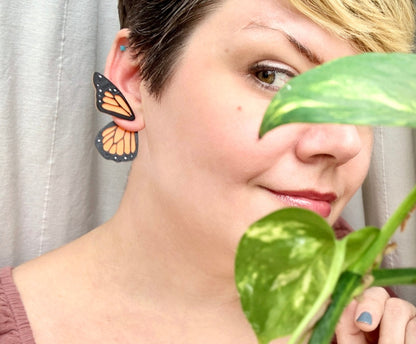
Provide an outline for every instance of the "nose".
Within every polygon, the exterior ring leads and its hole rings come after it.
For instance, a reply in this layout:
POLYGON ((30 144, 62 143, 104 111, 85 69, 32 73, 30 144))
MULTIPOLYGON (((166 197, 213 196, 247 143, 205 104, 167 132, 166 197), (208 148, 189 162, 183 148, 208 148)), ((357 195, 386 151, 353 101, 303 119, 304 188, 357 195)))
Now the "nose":
POLYGON ((341 165, 346 163, 357 155, 358 155, 361 150, 363 145, 363 141, 360 135, 358 127, 351 125, 325 124, 313 124, 308 126, 308 127, 297 143, 295 148, 298 158, 306 163, 312 163, 323 158, 335 165, 341 165))

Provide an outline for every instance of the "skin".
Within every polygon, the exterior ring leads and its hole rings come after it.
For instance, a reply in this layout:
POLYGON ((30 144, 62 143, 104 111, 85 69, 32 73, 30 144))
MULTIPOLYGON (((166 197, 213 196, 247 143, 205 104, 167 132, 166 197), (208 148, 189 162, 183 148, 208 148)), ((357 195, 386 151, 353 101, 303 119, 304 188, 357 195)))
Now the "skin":
MULTIPOLYGON (((156 100, 147 90, 145 82, 140 79, 139 66, 127 52, 120 52, 119 45, 127 45, 127 30, 119 31, 108 58, 105 74, 124 93, 136 116, 135 122, 116 120, 118 125, 128 130, 140 131, 140 151, 133 164, 125 194, 118 211, 110 221, 69 245, 15 269, 14 276, 26 308, 36 341, 40 344, 100 342, 111 343, 205 343, 257 343, 254 335, 241 310, 233 278, 233 259, 238 240, 251 223, 272 211, 302 201, 323 209, 311 199, 295 197, 289 202, 282 195, 291 191, 334 195, 333 199, 324 206, 328 223, 333 224, 348 201, 363 182, 369 166, 372 144, 371 128, 341 125, 292 124, 276 128, 259 141, 258 130, 263 114, 274 93, 291 77, 314 67, 318 62, 356 53, 348 43, 330 34, 293 9, 286 0, 227 0, 220 8, 200 24, 190 38, 160 99, 156 100), (319 58, 308 59, 286 38, 289 33, 319 58)), ((354 321, 363 310, 370 310, 376 325, 389 317, 391 299, 385 294, 378 298, 379 289, 372 289, 347 309, 338 328, 339 343, 366 343, 364 332, 374 330, 354 321)), ((381 343, 413 343, 415 308, 401 299, 397 306, 403 316, 381 322, 381 343)), ((286 343, 285 338, 273 343, 286 343)))

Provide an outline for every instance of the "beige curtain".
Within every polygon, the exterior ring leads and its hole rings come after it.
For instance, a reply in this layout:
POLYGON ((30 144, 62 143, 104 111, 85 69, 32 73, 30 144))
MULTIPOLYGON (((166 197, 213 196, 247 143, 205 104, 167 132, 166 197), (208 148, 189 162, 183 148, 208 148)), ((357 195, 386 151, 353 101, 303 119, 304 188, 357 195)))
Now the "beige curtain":
MULTIPOLYGON (((0 266, 18 264, 55 248, 81 235, 112 216, 121 197, 129 166, 100 159, 94 148, 94 140, 97 130, 108 121, 108 117, 96 111, 91 77, 94 71, 103 71, 106 54, 118 29, 117 0, 74 1, 64 0, 0 0, 0 130, 1 134, 0 155, 0 266)), ((416 182, 415 131, 401 128, 376 128, 376 145, 372 167, 367 181, 345 211, 345 216, 356 229, 366 224, 381 226, 416 182)), ((406 231, 395 236, 398 248, 394 254, 386 259, 386 266, 416 266, 416 224, 413 218, 409 223, 406 231)), ((416 289, 412 287, 396 288, 400 295, 416 303, 416 289)))
POLYGON ((96 111, 94 103, 94 90, 92 84, 93 71, 103 72, 107 52, 118 29, 117 0, 76 1, 60 0, 0 0, 0 89, 0 128, 1 132, 0 161, 0 265, 15 265, 37 256, 77 237, 109 218, 115 210, 121 196, 129 166, 125 164, 116 164, 99 158, 94 147, 95 135, 99 128, 109 121, 109 117, 96 111))

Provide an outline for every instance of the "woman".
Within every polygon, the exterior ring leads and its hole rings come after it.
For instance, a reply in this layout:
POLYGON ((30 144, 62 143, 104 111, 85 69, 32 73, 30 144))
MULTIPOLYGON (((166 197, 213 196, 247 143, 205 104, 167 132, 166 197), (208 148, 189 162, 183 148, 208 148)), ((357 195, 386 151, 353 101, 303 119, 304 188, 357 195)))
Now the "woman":
MULTIPOLYGON (((4 338, 24 332, 27 341, 17 340, 12 343, 255 343, 256 339, 241 310, 233 278, 234 253, 239 239, 249 225, 266 214, 283 207, 300 206, 316 211, 334 225, 345 205, 362 183, 368 170, 372 145, 372 128, 346 125, 293 124, 276 128, 259 141, 258 130, 264 112, 274 93, 292 77, 331 59, 366 51, 409 51, 413 29, 413 14, 410 0, 348 1, 338 5, 319 1, 304 3, 298 0, 242 0, 190 1, 140 1, 119 3, 123 29, 118 33, 108 57, 105 74, 123 92, 135 115, 135 121, 114 119, 118 126, 129 131, 138 131, 140 136, 139 154, 133 163, 125 193, 118 211, 111 220, 70 244, 14 269, 11 277, 7 269, 2 271, 3 299, 23 304, 17 322, 9 321, 8 330, 0 329, 4 338), (16 286, 19 294, 5 294, 16 286)), ((379 326, 379 343, 414 343, 416 336, 416 308, 402 299, 392 298, 381 288, 367 290, 360 302, 354 301, 345 312, 337 330, 338 343, 368 343, 379 326)), ((288 339, 279 339, 274 343, 286 343, 288 339)))

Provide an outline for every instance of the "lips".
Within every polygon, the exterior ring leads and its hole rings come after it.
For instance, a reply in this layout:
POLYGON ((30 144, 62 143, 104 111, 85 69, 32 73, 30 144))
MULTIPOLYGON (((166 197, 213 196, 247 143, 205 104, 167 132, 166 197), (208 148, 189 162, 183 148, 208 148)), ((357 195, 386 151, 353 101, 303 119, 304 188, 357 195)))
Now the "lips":
POLYGON ((312 190, 296 191, 278 191, 267 189, 270 192, 289 207, 298 207, 310 210, 316 213, 325 218, 329 216, 331 212, 332 208, 331 203, 335 201, 337 197, 334 193, 320 193, 312 190))

